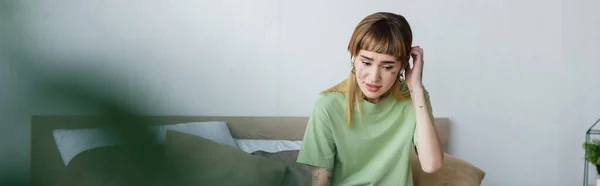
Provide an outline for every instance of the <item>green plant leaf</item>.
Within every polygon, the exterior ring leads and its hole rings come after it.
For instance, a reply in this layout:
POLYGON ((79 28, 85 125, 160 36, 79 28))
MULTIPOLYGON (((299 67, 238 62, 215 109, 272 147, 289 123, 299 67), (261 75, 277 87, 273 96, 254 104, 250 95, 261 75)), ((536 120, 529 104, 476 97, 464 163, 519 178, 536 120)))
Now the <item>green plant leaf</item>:
POLYGON ((598 139, 594 139, 589 142, 585 143, 584 142, 582 146, 586 151, 585 158, 586 160, 594 165, 600 165, 600 140, 598 139))

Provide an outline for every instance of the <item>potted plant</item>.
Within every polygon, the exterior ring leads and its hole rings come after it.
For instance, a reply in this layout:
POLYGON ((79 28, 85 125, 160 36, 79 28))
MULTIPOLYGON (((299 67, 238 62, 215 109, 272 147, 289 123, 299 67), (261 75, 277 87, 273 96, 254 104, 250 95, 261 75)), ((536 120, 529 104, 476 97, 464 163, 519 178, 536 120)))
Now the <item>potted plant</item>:
MULTIPOLYGON (((597 174, 600 175, 600 140, 598 139, 594 139, 588 142, 584 143, 583 142, 583 147, 585 150, 585 159, 596 167, 597 174)), ((597 186, 600 182, 600 178, 596 178, 597 186)))

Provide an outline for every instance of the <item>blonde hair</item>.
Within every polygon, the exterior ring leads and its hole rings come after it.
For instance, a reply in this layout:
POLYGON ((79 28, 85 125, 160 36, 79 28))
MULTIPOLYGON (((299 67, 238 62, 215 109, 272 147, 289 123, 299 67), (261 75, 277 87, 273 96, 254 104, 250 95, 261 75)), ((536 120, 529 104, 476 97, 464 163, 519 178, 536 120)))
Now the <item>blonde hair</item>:
MULTIPOLYGON (((360 50, 365 50, 395 56, 401 64, 401 69, 407 69, 409 65, 409 56, 412 44, 412 32, 409 24, 403 16, 387 12, 377 12, 366 17, 357 25, 353 33, 348 46, 348 50, 353 58, 356 56, 360 50)), ((352 63, 352 69, 347 78, 334 86, 322 92, 321 95, 331 92, 337 92, 345 95, 347 104, 346 111, 346 124, 348 128, 353 128, 353 116, 355 105, 358 110, 359 118, 361 114, 360 103, 364 99, 364 95, 358 87, 356 80, 354 67, 352 63)), ((398 73, 398 77, 391 89, 382 96, 384 97, 389 96, 390 92, 394 99, 401 100, 410 98, 410 94, 405 82, 399 79, 401 73, 398 73)))

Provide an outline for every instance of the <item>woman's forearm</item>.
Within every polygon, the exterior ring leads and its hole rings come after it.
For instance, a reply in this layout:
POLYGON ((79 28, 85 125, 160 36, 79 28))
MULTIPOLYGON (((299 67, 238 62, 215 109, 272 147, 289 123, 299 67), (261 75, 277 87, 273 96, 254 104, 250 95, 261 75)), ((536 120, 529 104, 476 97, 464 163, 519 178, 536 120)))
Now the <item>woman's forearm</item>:
POLYGON ((312 186, 330 186, 331 176, 332 178, 332 173, 331 169, 320 167, 313 167, 312 174, 313 178, 312 179, 312 186))
POLYGON ((416 120, 417 147, 419 160, 424 171, 430 173, 437 171, 442 166, 443 162, 443 152, 441 148, 441 143, 431 114, 429 111, 428 105, 426 101, 424 88, 420 87, 411 89, 411 95, 415 112, 416 120))

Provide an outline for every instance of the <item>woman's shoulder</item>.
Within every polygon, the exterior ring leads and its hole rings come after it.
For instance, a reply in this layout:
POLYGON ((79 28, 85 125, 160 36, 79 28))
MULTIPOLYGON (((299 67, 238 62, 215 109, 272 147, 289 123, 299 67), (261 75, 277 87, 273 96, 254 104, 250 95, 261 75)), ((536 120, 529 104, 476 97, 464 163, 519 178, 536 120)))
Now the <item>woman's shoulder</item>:
POLYGON ((315 107, 327 110, 329 109, 338 108, 343 104, 345 99, 345 95, 343 93, 339 92, 325 92, 320 95, 315 104, 315 107))

